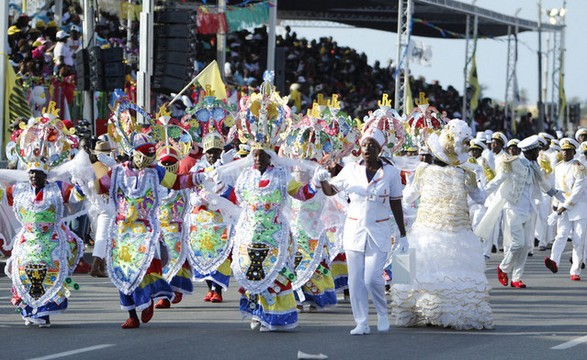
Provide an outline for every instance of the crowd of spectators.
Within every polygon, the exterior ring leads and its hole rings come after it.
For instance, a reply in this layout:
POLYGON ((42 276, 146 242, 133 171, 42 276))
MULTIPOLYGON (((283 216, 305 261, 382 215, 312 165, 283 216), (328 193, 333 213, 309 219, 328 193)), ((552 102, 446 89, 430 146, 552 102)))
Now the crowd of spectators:
MULTIPOLYGON (((301 94, 301 105, 297 112, 303 112, 311 106, 318 93, 339 95, 345 110, 351 116, 361 118, 376 107, 383 93, 394 96, 396 63, 382 64, 378 61, 370 66, 366 55, 346 46, 340 46, 330 37, 323 37, 313 41, 301 38, 287 26, 283 35, 278 35, 276 46, 284 49, 285 72, 284 91, 286 95, 293 88, 301 94)), ((82 9, 74 2, 66 1, 60 29, 56 24, 53 13, 49 11, 44 15, 33 18, 23 15, 12 20, 8 29, 10 62, 21 79, 34 85, 50 83, 61 88, 67 100, 71 105, 75 88, 75 54, 81 47, 82 9)), ((249 91, 255 91, 262 81, 267 45, 267 31, 263 26, 250 31, 244 30, 228 34, 225 70, 227 85, 249 91)), ((429 82, 422 78, 410 77, 411 94, 425 93, 430 103, 446 113, 449 118, 462 118, 462 96, 451 84, 445 88, 436 81, 429 82)), ((123 46, 127 44, 127 32, 117 16, 100 12, 93 36, 99 45, 123 46)), ((509 119, 506 119, 503 107, 486 98, 480 101, 475 116, 478 130, 489 129, 510 132, 509 119)), ((216 57, 216 45, 214 36, 200 36, 197 46, 197 66, 200 70, 216 57)), ((136 52, 138 45, 138 22, 133 22, 133 27, 130 52, 136 52)), ((532 131, 532 121, 525 115, 517 128, 525 132, 532 131)))

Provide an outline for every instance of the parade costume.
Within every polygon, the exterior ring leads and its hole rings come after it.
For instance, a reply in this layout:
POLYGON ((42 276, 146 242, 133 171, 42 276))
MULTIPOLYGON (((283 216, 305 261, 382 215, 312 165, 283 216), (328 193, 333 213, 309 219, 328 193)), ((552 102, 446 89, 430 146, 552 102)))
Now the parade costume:
MULTIPOLYGON (((238 209, 233 203, 234 199, 225 199, 216 194, 211 186, 200 185, 191 194, 189 214, 187 220, 189 225, 188 244, 189 248, 188 259, 194 270, 195 278, 200 281, 205 280, 208 284, 209 290, 203 301, 222 302, 222 291, 227 289, 230 281, 231 271, 232 226, 238 215, 238 209)), ((189 172, 196 173, 213 173, 215 168, 222 165, 221 155, 224 142, 222 136, 216 130, 206 135, 203 142, 205 156, 200 159, 189 172), (216 159, 215 164, 210 164, 208 157, 216 159)))
POLYGON ((290 171, 285 164, 294 163, 304 166, 302 162, 279 158, 271 149, 279 141, 279 135, 285 128, 290 112, 286 104, 272 88, 272 74, 265 74, 260 94, 252 94, 241 99, 241 110, 236 123, 241 141, 251 143, 252 151, 247 158, 219 167, 218 171, 221 177, 233 168, 239 174, 233 188, 225 190, 223 196, 228 197, 235 196, 242 209, 233 239, 232 270, 235 278, 245 290, 240 301, 240 309, 243 317, 252 319, 251 328, 266 331, 290 330, 296 327, 298 318, 292 284, 295 280, 294 265, 295 244, 291 236, 288 218, 289 195, 301 201, 312 198, 315 192, 307 185, 302 185, 291 179, 290 171))
MULTIPOLYGON (((85 195, 82 189, 64 181, 46 182, 48 176, 65 178, 64 173, 73 171, 65 169, 71 164, 64 164, 69 158, 72 143, 67 139, 74 134, 68 131, 57 117, 58 111, 52 102, 47 111, 27 125, 16 140, 16 152, 28 171, 31 182, 21 182, 11 186, 2 191, 8 205, 12 206, 17 219, 22 226, 14 238, 12 255, 6 266, 6 273, 12 279, 13 287, 12 305, 16 305, 26 324, 38 324, 41 328, 50 326, 49 316, 67 310, 70 291, 79 287, 69 277, 74 271, 84 251, 84 243, 66 225, 69 204, 79 203, 85 195), (61 163, 61 175, 49 171, 61 163)), ((85 153, 78 157, 77 164, 85 156, 85 160, 89 162, 85 153)), ((79 214, 71 214, 71 218, 79 214)))
POLYGON ((521 141, 518 145, 524 153, 524 158, 517 156, 505 158, 501 163, 501 168, 497 171, 497 175, 486 187, 487 194, 494 193, 495 200, 475 230, 476 234, 483 238, 490 235, 503 211, 504 258, 497 269, 499 282, 504 286, 508 286, 511 273, 511 287, 523 288, 527 286, 521 281, 528 253, 533 244, 536 214, 536 205, 541 191, 545 192, 550 196, 561 196, 544 178, 536 161, 540 145, 538 136, 534 135, 521 141))
POLYGON ((155 141, 148 136, 136 131, 137 127, 127 111, 132 108, 143 112, 148 121, 151 117, 132 103, 120 102, 113 117, 115 133, 113 135, 121 149, 133 159, 115 166, 104 176, 98 180, 101 193, 108 193, 115 206, 116 214, 110 226, 111 237, 108 242, 107 251, 107 269, 109 277, 120 293, 121 309, 129 311, 130 317, 121 327, 126 328, 136 328, 140 325, 136 312, 142 310, 141 319, 145 324, 153 317, 153 300, 166 299, 171 300, 174 295, 173 290, 162 275, 159 244, 161 228, 157 214, 161 202, 158 189, 160 185, 175 190, 193 187, 200 183, 199 177, 192 175, 177 175, 158 165, 152 164, 155 159, 155 141))
MULTIPOLYGON (((326 230, 324 216, 330 220, 336 216, 325 212, 327 208, 338 213, 338 209, 325 206, 330 202, 320 191, 311 200, 305 201, 292 200, 291 232, 297 247, 295 254, 295 265, 296 279, 293 284, 299 309, 303 311, 303 305, 309 305, 311 311, 332 306, 337 304, 335 285, 331 269, 330 247, 338 253, 339 249, 334 242, 330 243, 327 231, 334 233, 337 227, 343 224, 339 221, 329 223, 332 229, 326 230)), ((340 111, 340 104, 335 94, 330 101, 326 101, 321 94, 307 114, 289 128, 284 143, 280 148, 280 155, 296 159, 311 159, 320 164, 333 164, 351 151, 359 133, 351 131, 350 118, 345 113, 340 111)), ((311 173, 296 169, 293 177, 300 183, 308 183, 311 179, 311 173)), ((320 187, 317 183, 314 188, 320 187)))
MULTIPOLYGON (((232 244, 230 237, 231 226, 237 217, 238 209, 231 201, 223 198, 216 194, 212 184, 201 184, 190 194, 190 207, 185 221, 189 230, 187 242, 188 247, 187 256, 189 264, 193 267, 195 280, 206 281, 209 289, 203 301, 222 302, 222 290, 228 288, 231 274, 230 267, 230 255, 232 244)), ((223 159, 232 160, 232 156, 225 156, 223 151, 225 140, 222 131, 223 126, 231 127, 234 121, 232 112, 236 110, 236 105, 226 103, 220 99, 216 98, 215 93, 210 86, 206 86, 205 94, 195 106, 185 111, 189 115, 190 133, 195 142, 199 140, 204 155, 188 170, 192 173, 201 173, 214 174, 216 180, 220 181, 214 169, 224 163, 223 159)))
MULTIPOLYGON (((171 286, 174 291, 173 303, 179 303, 184 295, 193 293, 192 272, 187 260, 187 234, 188 228, 183 223, 189 207, 189 190, 173 190, 159 185, 160 204, 157 215, 161 228, 161 243, 166 248, 167 260, 162 269, 162 273, 165 279, 171 286)), ((169 123, 167 117, 161 117, 164 121, 164 141, 159 142, 157 153, 158 163, 170 172, 177 174, 180 159, 187 156, 192 142, 181 143, 174 138, 190 139, 189 135, 182 137, 181 128, 169 123), (169 137, 175 133, 176 137, 169 137)), ((154 307, 159 308, 170 308, 170 300, 162 299, 154 307)))
MULTIPOLYGON (((553 272, 558 272, 558 266, 568 238, 572 236, 572 265, 570 271, 571 280, 580 281, 581 269, 584 258, 585 239, 587 235, 587 170, 581 162, 569 154, 562 154, 566 158, 555 167, 555 187, 564 194, 565 202, 555 202, 557 234, 552 247, 550 258, 545 259, 546 266, 553 272)), ((581 147, 574 139, 565 138, 560 141, 562 151, 568 152, 574 152, 581 147)))
POLYGON ((410 245, 415 249, 416 255, 415 275, 411 284, 392 284, 393 318, 397 326, 420 326, 428 324, 462 330, 492 328, 492 317, 489 305, 489 287, 484 273, 485 269, 481 243, 471 230, 467 196, 479 203, 484 202, 484 193, 478 187, 475 173, 459 166, 467 160, 466 150, 471 131, 466 123, 460 120, 451 120, 440 132, 431 134, 427 140, 428 147, 436 159, 433 164, 419 169, 414 178, 412 197, 419 197, 420 201, 416 220, 408 235, 410 245))

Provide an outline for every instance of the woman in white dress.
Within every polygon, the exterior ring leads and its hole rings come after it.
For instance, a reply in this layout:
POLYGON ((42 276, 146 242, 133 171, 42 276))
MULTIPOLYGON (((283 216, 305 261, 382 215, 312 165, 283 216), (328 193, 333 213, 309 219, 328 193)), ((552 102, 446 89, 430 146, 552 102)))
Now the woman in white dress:
POLYGON ((433 164, 419 168, 414 177, 413 184, 404 195, 404 201, 410 202, 420 199, 416 219, 408 235, 409 244, 416 252, 416 273, 411 285, 394 284, 392 288, 392 316, 397 326, 433 325, 462 330, 492 328, 492 313, 489 303, 489 286, 484 272, 485 266, 481 241, 472 231, 467 202, 467 195, 476 202, 483 203, 486 194, 477 186, 475 174, 462 165, 467 159, 467 145, 471 135, 471 131, 467 124, 460 120, 451 120, 440 133, 432 133, 426 142, 435 158, 433 164))

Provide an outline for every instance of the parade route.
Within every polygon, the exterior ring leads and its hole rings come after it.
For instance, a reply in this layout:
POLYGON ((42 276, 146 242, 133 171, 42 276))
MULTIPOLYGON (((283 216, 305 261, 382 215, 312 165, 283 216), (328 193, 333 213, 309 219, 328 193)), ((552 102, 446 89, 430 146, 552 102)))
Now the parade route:
POLYGON ((181 303, 169 309, 157 310, 151 322, 133 330, 122 330, 119 325, 126 319, 126 312, 120 311, 117 292, 108 279, 93 278, 87 275, 78 275, 74 277, 82 288, 72 295, 68 313, 52 316, 52 328, 26 327, 9 303, 10 282, 7 277, 0 277, 0 329, 3 358, 15 359, 202 359, 296 359, 298 351, 310 354, 324 354, 333 359, 521 359, 583 358, 587 350, 587 286, 585 280, 576 282, 568 280, 568 251, 562 256, 565 261, 557 274, 550 273, 543 265, 544 252, 536 251, 534 257, 528 258, 524 280, 528 285, 527 289, 505 288, 496 281, 495 270, 500 254, 493 254, 493 259, 487 262, 487 274, 492 287, 491 298, 495 329, 480 331, 456 331, 434 327, 406 328, 392 327, 388 333, 377 333, 375 329, 375 312, 371 309, 372 334, 365 336, 351 336, 347 333, 354 326, 349 303, 318 313, 300 313, 299 328, 290 333, 262 333, 250 330, 248 321, 242 321, 238 309, 237 285, 232 283, 222 304, 204 303, 205 286, 197 282, 195 295, 185 297, 181 303))

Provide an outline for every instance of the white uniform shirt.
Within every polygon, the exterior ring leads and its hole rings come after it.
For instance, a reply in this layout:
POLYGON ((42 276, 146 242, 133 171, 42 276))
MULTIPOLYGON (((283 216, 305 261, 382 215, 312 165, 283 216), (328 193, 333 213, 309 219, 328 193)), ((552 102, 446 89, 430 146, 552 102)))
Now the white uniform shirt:
POLYGON ((368 183, 365 164, 361 161, 346 165, 340 173, 333 179, 332 184, 340 191, 345 191, 349 194, 350 203, 348 208, 343 237, 343 246, 345 250, 364 252, 368 237, 370 237, 379 250, 383 252, 391 252, 391 245, 392 227, 390 223, 392 215, 390 200, 397 200, 402 198, 402 187, 399 169, 385 162, 369 183, 368 183))

